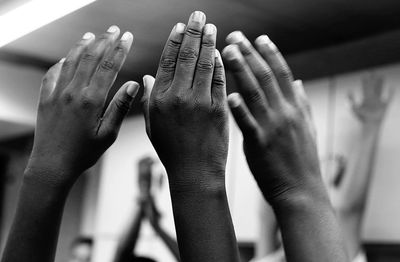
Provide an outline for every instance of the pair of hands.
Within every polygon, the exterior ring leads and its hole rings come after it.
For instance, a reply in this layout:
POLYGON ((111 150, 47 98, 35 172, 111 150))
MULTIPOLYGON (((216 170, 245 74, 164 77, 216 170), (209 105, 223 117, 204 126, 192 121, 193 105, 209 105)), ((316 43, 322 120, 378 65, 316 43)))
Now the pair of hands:
MULTIPOLYGON (((169 174, 171 189, 194 191, 224 187, 224 177, 228 146, 228 112, 224 69, 221 57, 216 49, 216 26, 206 23, 206 16, 201 12, 193 12, 187 25, 179 23, 174 27, 165 46, 155 80, 150 76, 144 76, 144 94, 142 102, 148 135, 169 174), (186 171, 192 175, 178 175, 186 171)), ((59 177, 45 177, 47 182, 61 184, 72 184, 79 174, 92 165, 116 139, 120 126, 138 89, 138 83, 130 82, 121 87, 109 104, 105 104, 107 93, 123 63, 132 43, 132 35, 128 32, 118 41, 119 30, 116 26, 97 39, 91 34, 86 34, 69 53, 65 60, 52 67, 43 79, 33 151, 28 169, 62 169, 66 174, 59 177)), ((289 68, 274 44, 264 35, 256 40, 257 52, 240 32, 234 32, 226 39, 230 44, 223 52, 224 59, 236 78, 241 95, 230 94, 229 104, 236 120, 244 135, 244 148, 250 168, 268 200, 283 198, 289 194, 309 189, 319 177, 319 167, 313 128, 307 101, 301 81, 294 82, 289 68)))

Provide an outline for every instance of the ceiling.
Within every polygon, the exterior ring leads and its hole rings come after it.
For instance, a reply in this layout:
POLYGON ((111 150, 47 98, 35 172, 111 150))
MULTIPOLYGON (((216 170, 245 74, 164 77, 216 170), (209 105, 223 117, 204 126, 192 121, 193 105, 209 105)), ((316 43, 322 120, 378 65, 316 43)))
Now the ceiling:
MULTIPOLYGON (((292 54, 339 44, 400 28, 400 0, 285 0, 99 0, 26 36, 25 36, 0 49, 0 53, 7 53, 16 57, 21 56, 45 65, 55 62, 65 55, 73 44, 87 31, 100 33, 113 24, 119 25, 122 31, 128 30, 134 33, 135 37, 134 47, 124 67, 124 74, 134 78, 147 73, 154 74, 163 45, 173 25, 180 21, 185 22, 192 11, 201 10, 207 14, 208 21, 217 25, 219 31, 218 42, 218 48, 223 49, 225 35, 234 30, 242 30, 252 39, 266 32, 278 45, 284 54, 292 54)), ((7 9, 15 0, 4 0, 2 9, 7 9)), ((19 3, 27 0, 16 0, 19 3)))

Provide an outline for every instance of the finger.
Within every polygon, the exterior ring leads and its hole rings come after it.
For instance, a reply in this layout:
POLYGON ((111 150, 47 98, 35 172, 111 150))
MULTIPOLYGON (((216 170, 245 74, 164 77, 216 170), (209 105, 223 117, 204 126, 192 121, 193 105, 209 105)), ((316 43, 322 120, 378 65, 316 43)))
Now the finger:
POLYGON ((169 87, 170 83, 172 83, 174 77, 177 60, 178 55, 184 35, 186 25, 182 23, 178 23, 173 28, 166 43, 162 54, 160 59, 159 66, 157 72, 156 79, 160 86, 164 86, 169 87))
POLYGON ((297 80, 293 82, 293 86, 296 104, 300 106, 300 108, 304 109, 307 114, 310 118, 312 123, 314 123, 312 113, 311 106, 307 97, 302 80, 297 80))
POLYGON ((194 91, 201 97, 205 98, 209 101, 211 101, 211 87, 213 76, 215 59, 215 55, 216 35, 217 31, 216 27, 212 24, 208 24, 204 27, 204 31, 201 43, 201 49, 199 57, 196 68, 195 76, 193 85, 194 91))
POLYGON ((227 36, 226 41, 230 44, 237 44, 241 52, 249 66, 251 70, 257 79, 269 103, 273 107, 280 107, 282 103, 282 94, 280 90, 276 86, 274 83, 274 77, 271 69, 269 66, 261 56, 254 48, 251 44, 249 40, 239 31, 235 31, 227 36))
POLYGON ((150 97, 155 81, 154 77, 153 77, 149 75, 145 75, 143 78, 144 93, 143 94, 141 101, 142 108, 144 116, 145 121, 146 131, 150 139, 150 133, 151 135, 150 128, 149 109, 149 103, 150 97))
POLYGON ((117 92, 114 96, 106 110, 103 116, 102 121, 99 127, 98 132, 99 136, 112 134, 116 136, 119 130, 123 120, 129 111, 132 103, 137 93, 139 88, 139 84, 133 81, 129 81, 122 86, 117 92))
POLYGON ((293 82, 294 97, 295 101, 298 105, 303 105, 308 104, 308 100, 304 87, 302 80, 297 80, 293 82))
POLYGON ((292 88, 293 76, 291 71, 286 61, 275 45, 266 35, 262 35, 257 38, 255 42, 257 49, 269 65, 275 77, 284 96, 291 102, 293 98, 293 92, 292 88))
POLYGON ((226 102, 226 85, 225 72, 221 56, 218 50, 215 50, 215 63, 213 76, 212 81, 211 89, 212 105, 217 106, 223 106, 226 102))
POLYGON ((93 90, 101 96, 105 96, 114 82, 125 61, 126 58, 131 48, 133 40, 133 35, 129 32, 125 32, 119 41, 117 45, 113 48, 102 62, 98 68, 90 85, 93 90))
POLYGON ((173 82, 177 82, 176 87, 179 88, 183 87, 190 88, 192 87, 193 80, 200 49, 201 40, 206 19, 205 14, 199 11, 195 11, 190 16, 188 24, 186 28, 185 33, 181 47, 179 51, 175 73, 173 82))
POLYGON ((259 87, 257 81, 236 45, 229 45, 223 50, 222 55, 227 65, 229 70, 232 71, 238 85, 239 92, 243 97, 252 114, 253 114, 256 119, 260 119, 265 118, 268 106, 265 96, 262 91, 259 87))
POLYGON ((240 94, 236 93, 233 93, 228 96, 228 103, 233 116, 238 126, 242 132, 245 140, 258 140, 259 136, 259 125, 249 111, 240 94))
POLYGON ((51 67, 47 72, 43 78, 40 90, 40 101, 42 101, 48 99, 51 95, 55 87, 60 74, 63 63, 65 60, 65 58, 62 58, 59 62, 51 67))
POLYGON ((84 34, 81 40, 76 43, 74 47, 70 50, 63 63, 59 78, 57 82, 57 87, 58 91, 57 92, 61 93, 64 88, 70 83, 74 76, 80 60, 82 55, 87 49, 95 40, 95 35, 89 32, 84 34))
POLYGON ((74 87, 77 86, 84 87, 88 86, 92 77, 100 62, 103 58, 106 51, 112 46, 119 35, 120 31, 117 26, 111 26, 106 33, 102 34, 86 51, 82 56, 79 65, 77 69, 73 80, 74 82, 74 87))

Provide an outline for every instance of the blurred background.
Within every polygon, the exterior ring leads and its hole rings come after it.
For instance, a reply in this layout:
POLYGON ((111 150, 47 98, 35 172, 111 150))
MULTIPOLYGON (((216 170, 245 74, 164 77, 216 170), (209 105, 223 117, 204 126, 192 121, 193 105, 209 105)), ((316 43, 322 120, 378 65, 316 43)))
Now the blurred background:
MULTIPOLYGON (((251 41, 261 34, 268 34, 285 56, 296 78, 303 79, 310 99, 318 134, 319 151, 323 172, 328 172, 332 161, 337 155, 348 157, 360 132, 359 124, 353 115, 347 95, 350 91, 361 92, 362 80, 366 75, 375 74, 382 77, 386 85, 398 90, 400 85, 400 0, 323 0, 101 0, 47 1, 46 5, 33 5, 37 0, 1 0, 0 6, 0 241, 2 249, 12 219, 24 168, 31 150, 39 89, 42 76, 49 67, 65 56, 71 47, 85 32, 102 33, 111 25, 118 25, 122 31, 131 31, 135 37, 133 48, 111 94, 126 80, 140 81, 144 74, 155 74, 162 49, 172 27, 178 22, 186 22, 192 10, 200 10, 206 13, 208 22, 213 23, 218 27, 218 49, 223 50, 225 36, 235 30, 242 30, 251 41), (13 12, 20 8, 32 4, 29 12, 13 12)), ((78 236, 91 236, 95 241, 93 261, 100 262, 110 261, 121 233, 130 213, 137 207, 138 188, 137 183, 138 161, 147 156, 157 158, 144 131, 143 119, 136 105, 122 128, 118 139, 97 165, 78 181, 70 195, 64 214, 56 262, 67 261, 71 242, 78 236)), ((393 98, 382 129, 372 183, 368 194, 367 209, 363 225, 363 238, 370 261, 393 261, 400 252, 400 137, 400 93, 393 98)), ((231 120, 231 139, 227 176, 228 197, 238 240, 244 256, 250 256, 259 233, 258 215, 257 210, 260 193, 249 171, 241 149, 241 134, 231 120)), ((152 189, 162 216, 161 223, 170 234, 174 234, 173 218, 166 178, 161 165, 157 163, 154 174, 160 182, 152 189)), ((138 243, 137 252, 162 261, 175 261, 149 226, 145 224, 138 243)), ((234 84, 228 76, 228 92, 235 90, 234 84)))

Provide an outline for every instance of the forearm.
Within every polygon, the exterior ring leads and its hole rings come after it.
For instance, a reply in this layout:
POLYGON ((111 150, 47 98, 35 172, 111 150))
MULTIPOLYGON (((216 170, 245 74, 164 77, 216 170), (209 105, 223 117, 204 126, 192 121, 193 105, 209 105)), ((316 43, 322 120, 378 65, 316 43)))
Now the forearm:
POLYGON ((331 262, 341 262, 348 261, 346 254, 340 229, 335 216, 333 209, 325 192, 318 193, 298 195, 297 196, 273 205, 281 231, 285 251, 288 262, 304 261, 313 262, 318 262, 322 261, 331 262))
POLYGON ((177 241, 170 236, 159 226, 155 226, 154 228, 156 232, 160 237, 163 241, 174 256, 178 262, 179 261, 180 261, 179 249, 178 246, 177 241))
MULTIPOLYGON (((175 182, 170 180, 171 196, 180 255, 182 261, 199 262, 208 261, 225 262, 223 261, 232 262, 239 261, 238 248, 228 205, 225 188, 224 180, 209 184, 209 186, 205 186, 195 182, 188 186, 176 186, 175 182), (185 190, 180 189, 185 188, 185 190)), ((204 177, 204 173, 197 176, 192 174, 180 174, 180 177, 204 177)))
POLYGON ((262 258, 276 251, 280 247, 280 243, 277 236, 278 230, 278 225, 276 220, 275 215, 270 205, 266 202, 264 198, 260 199, 259 212, 259 233, 258 240, 256 244, 256 258, 262 258))
POLYGON ((142 222, 143 215, 143 210, 140 206, 139 209, 133 216, 128 226, 124 231, 124 233, 119 242, 116 253, 114 261, 116 262, 129 261, 135 248, 139 235, 142 222))
POLYGON ((338 198, 335 204, 339 212, 363 214, 365 206, 366 198, 373 171, 377 150, 377 146, 380 132, 380 125, 364 125, 361 132, 360 140, 358 141, 358 145, 350 158, 348 172, 345 176, 338 194, 338 198))
MULTIPOLYGON (((22 187, 20 193, 17 209, 2 258, 2 262, 17 262, 21 261, 42 262, 53 262, 56 250, 60 224, 62 218, 63 210, 68 192, 67 188, 62 189, 58 187, 40 179, 38 175, 28 171, 25 173, 22 187)), ((51 174, 56 176, 59 174, 51 174)))

